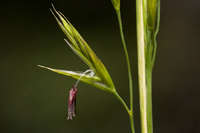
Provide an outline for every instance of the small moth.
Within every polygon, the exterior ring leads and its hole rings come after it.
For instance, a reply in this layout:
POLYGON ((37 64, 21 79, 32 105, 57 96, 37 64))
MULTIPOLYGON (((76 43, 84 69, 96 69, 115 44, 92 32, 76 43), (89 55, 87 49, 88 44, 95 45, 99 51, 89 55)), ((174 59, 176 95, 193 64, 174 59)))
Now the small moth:
POLYGON ((83 73, 82 74, 76 82, 75 85, 73 85, 69 92, 68 101, 68 111, 67 116, 68 114, 67 118, 68 120, 72 120, 73 118, 74 116, 75 118, 76 112, 76 97, 78 90, 77 88, 78 84, 83 76, 85 76, 86 73, 89 73, 90 76, 93 76, 94 74, 95 73, 91 70, 89 69, 87 70, 83 73))
POLYGON ((76 95, 78 90, 77 89, 74 85, 70 90, 69 92, 68 103, 68 115, 67 119, 70 120, 74 119, 72 118, 75 117, 76 113, 76 95))

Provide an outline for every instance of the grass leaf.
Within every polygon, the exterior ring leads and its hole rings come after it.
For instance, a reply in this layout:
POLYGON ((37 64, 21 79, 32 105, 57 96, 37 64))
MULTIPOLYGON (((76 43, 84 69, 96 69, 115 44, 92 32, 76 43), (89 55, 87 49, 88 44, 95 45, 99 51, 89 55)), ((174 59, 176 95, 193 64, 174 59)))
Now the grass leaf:
POLYGON ((78 80, 79 78, 80 80, 81 81, 96 87, 100 89, 105 91, 112 92, 111 88, 106 85, 102 83, 100 78, 94 75, 86 74, 83 75, 83 74, 84 73, 71 71, 59 69, 55 69, 48 67, 40 65, 37 66, 43 68, 44 68, 62 75, 68 76, 78 80), (81 76, 81 80, 80 78, 81 76))

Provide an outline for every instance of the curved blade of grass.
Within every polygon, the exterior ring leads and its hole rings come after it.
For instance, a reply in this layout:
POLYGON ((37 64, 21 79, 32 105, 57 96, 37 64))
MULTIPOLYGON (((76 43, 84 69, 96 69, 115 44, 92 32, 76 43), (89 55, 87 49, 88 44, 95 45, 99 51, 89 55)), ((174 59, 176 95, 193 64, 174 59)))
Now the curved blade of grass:
POLYGON ((82 61, 87 64, 90 68, 91 69, 96 73, 96 71, 94 67, 93 68, 93 64, 91 64, 91 62, 87 59, 89 58, 87 58, 78 50, 73 47, 67 40, 68 39, 64 39, 64 40, 72 50, 77 56, 79 56, 82 61))
POLYGON ((83 73, 71 71, 58 69, 55 69, 40 65, 37 66, 43 68, 44 68, 59 74, 71 77, 78 80, 79 78, 80 80, 81 81, 96 87, 102 90, 110 92, 113 92, 108 86, 102 83, 101 84, 101 80, 100 78, 96 76, 92 76, 88 74, 83 75, 83 73), (80 78, 81 76, 81 80, 80 78))
POLYGON ((93 66, 94 68, 95 66, 98 75, 108 84, 109 84, 110 87, 111 85, 111 88, 114 88, 114 85, 110 76, 107 70, 101 60, 97 57, 95 53, 90 47, 87 43, 82 37, 78 31, 72 26, 74 25, 69 24, 71 25, 73 34, 74 34, 78 41, 81 47, 87 55, 85 56, 88 56, 89 60, 92 62, 93 66))

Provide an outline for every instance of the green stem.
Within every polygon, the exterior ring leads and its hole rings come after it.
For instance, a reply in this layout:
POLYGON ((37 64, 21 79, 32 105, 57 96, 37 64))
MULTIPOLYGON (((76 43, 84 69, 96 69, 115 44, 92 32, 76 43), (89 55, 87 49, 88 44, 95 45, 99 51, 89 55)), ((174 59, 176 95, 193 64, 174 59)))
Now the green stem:
POLYGON ((146 69, 146 79, 147 83, 146 81, 147 89, 147 121, 148 133, 153 133, 153 125, 152 110, 152 68, 150 65, 150 67, 146 69))
POLYGON ((146 11, 143 10, 147 10, 146 9, 144 5, 147 4, 142 0, 136 0, 136 13, 137 19, 136 17, 137 25, 137 40, 138 58, 138 76, 139 84, 140 106, 141 124, 141 129, 142 133, 151 133, 153 132, 152 121, 152 109, 151 90, 151 79, 152 67, 147 66, 146 64, 148 60, 148 58, 146 62, 145 55, 145 46, 148 44, 145 44, 145 29, 144 25, 146 20, 144 20, 146 11))
POLYGON ((128 107, 125 102, 118 93, 117 91, 112 92, 114 93, 114 94, 124 107, 129 115, 130 115, 130 111, 128 107))
POLYGON ((129 115, 131 127, 132 133, 136 132, 135 131, 134 127, 133 114, 133 88, 132 77, 131 68, 130 61, 127 49, 124 35, 123 30, 121 15, 120 10, 116 10, 116 12, 119 24, 121 38, 125 54, 126 58, 127 66, 128 70, 129 84, 130 101, 130 111, 129 115))
POLYGON ((116 91, 115 90, 114 94, 117 98, 122 104, 126 110, 129 116, 131 129, 132 133, 135 133, 134 124, 133 113, 128 107, 124 101, 116 91))
POLYGON ((157 43, 156 38, 159 30, 160 22, 160 0, 158 0, 157 3, 157 24, 156 22, 157 26, 156 24, 156 29, 153 40, 154 48, 152 60, 152 70, 153 68, 155 63, 156 53, 157 47, 157 43))
POLYGON ((134 124, 133 113, 132 111, 130 115, 129 113, 130 124, 132 133, 135 133, 134 124))

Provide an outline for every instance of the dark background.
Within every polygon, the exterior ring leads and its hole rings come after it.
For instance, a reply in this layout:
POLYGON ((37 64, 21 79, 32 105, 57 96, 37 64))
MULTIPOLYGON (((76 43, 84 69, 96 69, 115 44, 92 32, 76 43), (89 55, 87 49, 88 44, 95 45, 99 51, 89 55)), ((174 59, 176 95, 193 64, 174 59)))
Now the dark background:
MULTIPOLYGON (((64 35, 57 25, 49 10, 51 6, 51 1, 45 0, 23 0, 11 1, 1 1, 0 6, 0 44, 1 48, 0 55, 0 133, 41 133, 45 132, 52 133, 126 133, 130 132, 129 121, 127 114, 119 102, 111 95, 83 83, 79 84, 78 102, 77 107, 78 108, 77 117, 72 121, 65 120, 67 91, 76 82, 73 79, 38 68, 36 65, 40 64, 56 68, 78 71, 83 71, 87 69, 86 65, 68 48, 63 40, 64 35)), ((199 104, 200 100, 200 80, 199 76, 200 72, 200 47, 199 43, 200 35, 200 0, 161 0, 161 20, 160 31, 158 37, 158 47, 157 58, 153 75, 153 107, 154 129, 155 133, 200 133, 200 108, 199 104)), ((128 81, 126 67, 115 14, 111 5, 110 0, 58 0, 53 2, 57 9, 64 13, 88 42, 107 67, 114 81, 121 96, 128 102, 128 81)), ((136 75, 136 45, 135 12, 135 0, 122 0, 122 7, 123 23, 125 28, 128 45, 134 71, 136 75)), ((135 90, 135 121, 137 129, 139 125, 139 114, 138 91, 135 90)))

